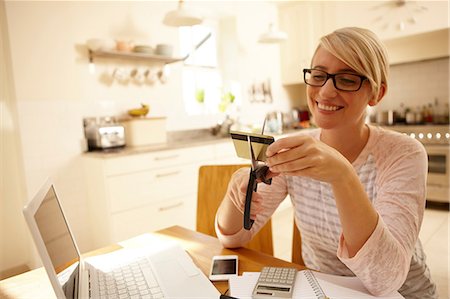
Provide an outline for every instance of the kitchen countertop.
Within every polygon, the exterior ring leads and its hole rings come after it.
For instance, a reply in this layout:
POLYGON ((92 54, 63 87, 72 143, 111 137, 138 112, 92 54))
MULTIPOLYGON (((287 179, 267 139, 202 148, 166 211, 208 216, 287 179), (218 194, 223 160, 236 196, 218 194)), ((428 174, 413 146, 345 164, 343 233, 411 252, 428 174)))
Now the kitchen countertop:
MULTIPOLYGON (((173 132, 168 132, 168 141, 165 143, 136 147, 126 146, 122 148, 114 149, 85 152, 83 155, 88 157, 101 158, 103 159, 112 158, 137 154, 141 154, 158 151, 176 149, 188 147, 202 146, 212 144, 231 142, 230 136, 215 136, 210 133, 209 129, 202 129, 198 130, 181 131, 173 132)), ((268 134, 276 137, 280 137, 302 131, 300 130, 287 130, 280 134, 268 134)))
POLYGON ((158 151, 176 149, 188 147, 192 147, 231 141, 229 138, 223 137, 211 136, 211 138, 196 139, 190 140, 174 141, 165 143, 148 145, 149 146, 142 146, 136 147, 126 146, 122 148, 108 150, 104 150, 94 151, 84 153, 84 155, 93 157, 98 158, 113 158, 137 154, 141 154, 158 151))

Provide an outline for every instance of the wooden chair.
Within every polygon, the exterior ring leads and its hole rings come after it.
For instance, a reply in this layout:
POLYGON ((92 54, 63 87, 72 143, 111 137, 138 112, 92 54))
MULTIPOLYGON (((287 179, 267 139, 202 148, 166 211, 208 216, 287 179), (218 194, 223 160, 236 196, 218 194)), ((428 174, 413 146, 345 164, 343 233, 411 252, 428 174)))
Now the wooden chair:
POLYGON ((305 265, 302 257, 301 250, 301 235, 299 230, 296 225, 295 221, 295 217, 294 219, 293 228, 292 250, 291 262, 301 265, 305 265))
MULTIPOLYGON (((201 166, 199 170, 198 191, 197 216, 196 229, 198 231, 216 237, 214 225, 216 212, 227 190, 229 180, 235 171, 243 167, 249 167, 249 165, 241 164, 236 164, 232 165, 211 165, 201 166)), ((253 249, 273 256, 272 224, 270 219, 263 228, 258 233, 245 247, 253 249)), ((301 256, 301 236, 294 222, 292 261, 293 262, 303 265, 303 260, 301 256)))

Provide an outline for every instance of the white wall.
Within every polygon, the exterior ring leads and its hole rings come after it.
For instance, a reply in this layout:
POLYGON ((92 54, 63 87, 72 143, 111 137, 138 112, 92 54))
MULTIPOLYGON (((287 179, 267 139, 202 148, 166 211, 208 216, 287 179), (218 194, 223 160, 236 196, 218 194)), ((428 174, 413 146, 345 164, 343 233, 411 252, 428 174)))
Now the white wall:
POLYGON ((5 7, 3 2, 0 2, 0 62, 1 66, 0 71, 0 89, 1 93, 0 100, 0 237, 1 241, 0 256, 0 276, 5 269, 17 268, 28 263, 30 255, 28 249, 29 245, 29 236, 23 218, 21 210, 26 198, 26 192, 22 187, 25 183, 20 145, 17 112, 15 101, 15 97, 11 72, 10 52, 5 15, 5 7))
MULTIPOLYGON (((172 65, 171 76, 166 84, 146 85, 136 85, 104 84, 104 73, 110 74, 115 64, 96 63, 96 74, 89 74, 87 51, 84 44, 87 39, 96 37, 117 39, 124 38, 152 44, 169 43, 175 46, 175 55, 178 50, 178 29, 161 25, 164 13, 177 7, 175 1, 51 1, 6 1, 6 20, 8 25, 12 72, 20 132, 15 133, 21 144, 20 150, 23 154, 24 179, 23 194, 33 195, 49 175, 53 178, 75 235, 82 251, 92 250, 86 213, 86 188, 80 158, 82 154, 80 143, 83 137, 82 118, 88 116, 117 115, 144 102, 150 103, 152 115, 167 115, 169 131, 209 127, 217 122, 217 118, 188 117, 184 112, 181 96, 181 63, 172 65)), ((258 105, 254 107, 244 104, 242 115, 261 121, 267 110, 287 108, 288 104, 279 80, 279 51, 277 46, 256 44, 257 35, 267 27, 268 23, 276 20, 276 6, 265 2, 233 2, 227 2, 225 14, 236 14, 239 44, 235 60, 236 78, 241 84, 244 96, 248 84, 254 80, 272 78, 274 103, 270 105, 258 105)), ((6 239, 2 238, 2 252, 6 243, 13 243, 25 236, 22 231, 14 236, 8 235, 6 239)), ((196 4, 207 10, 215 6, 218 13, 208 15, 220 17, 222 4, 217 2, 203 6, 201 1, 196 4)), ((21 199, 17 197, 16 205, 22 206, 21 199)), ((16 222, 23 224, 21 219, 16 222)))

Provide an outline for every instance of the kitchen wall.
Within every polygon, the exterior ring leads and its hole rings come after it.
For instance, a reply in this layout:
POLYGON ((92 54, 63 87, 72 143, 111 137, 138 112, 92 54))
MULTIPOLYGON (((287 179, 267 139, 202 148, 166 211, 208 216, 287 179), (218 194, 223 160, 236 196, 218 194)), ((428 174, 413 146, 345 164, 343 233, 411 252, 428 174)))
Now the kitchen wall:
POLYGON ((15 98, 14 85, 11 73, 12 69, 10 61, 10 48, 7 29, 5 7, 4 2, 0 2, 0 59, 2 67, 0 69, 0 119, 1 123, 0 138, 0 237, 1 241, 0 256, 0 279, 16 272, 26 270, 26 265, 30 258, 30 253, 28 249, 30 245, 29 235, 22 217, 19 212, 26 201, 27 196, 23 187, 25 183, 21 150, 19 136, 19 125, 17 119, 17 112, 15 102, 15 98))
POLYGON ((407 107, 415 109, 424 105, 433 104, 437 98, 439 103, 443 107, 444 103, 449 103, 450 78, 449 73, 450 62, 448 57, 440 59, 437 59, 394 65, 390 69, 389 88, 386 97, 376 107, 376 111, 380 110, 398 110, 402 102, 405 108, 407 107))
MULTIPOLYGON (((14 206, 6 206, 8 215, 16 219, 15 223, 23 227, 23 218, 21 212, 24 197, 31 198, 48 176, 53 178, 66 213, 82 252, 92 249, 89 231, 90 224, 86 216, 86 188, 81 161, 83 133, 82 118, 88 116, 117 115, 146 101, 151 107, 151 114, 167 116, 169 131, 210 127, 223 116, 188 117, 184 111, 181 86, 181 63, 171 65, 171 75, 167 83, 148 86, 105 84, 104 75, 112 72, 114 65, 97 63, 95 74, 89 73, 87 51, 84 42, 90 38, 128 39, 152 44, 169 43, 174 45, 174 52, 178 55, 178 32, 176 28, 164 26, 162 20, 165 13, 177 7, 176 1, 51 1, 5 1, 6 21, 8 28, 10 57, 1 57, 11 64, 11 87, 15 96, 11 105, 17 112, 17 127, 21 131, 13 131, 14 137, 18 142, 17 155, 18 163, 24 167, 21 173, 23 182, 18 175, 19 189, 12 195, 14 206)), ((250 105, 244 101, 241 114, 254 120, 260 120, 269 109, 288 109, 289 103, 279 80, 279 50, 277 45, 263 45, 256 42, 259 34, 267 28, 269 22, 276 21, 276 6, 267 2, 192 2, 207 13, 208 18, 220 18, 232 16, 236 19, 236 56, 227 63, 235 65, 236 79, 241 85, 245 97, 248 85, 254 82, 271 78, 274 103, 268 104, 250 105)), ((1 252, 9 251, 7 257, 13 260, 20 251, 28 251, 28 234, 22 230, 13 235, 2 236, 1 252), (8 249, 5 243, 14 244, 17 250, 8 249)), ((2 132, 6 123, 2 120, 2 132)), ((2 209, 4 195, 2 189, 2 209)))

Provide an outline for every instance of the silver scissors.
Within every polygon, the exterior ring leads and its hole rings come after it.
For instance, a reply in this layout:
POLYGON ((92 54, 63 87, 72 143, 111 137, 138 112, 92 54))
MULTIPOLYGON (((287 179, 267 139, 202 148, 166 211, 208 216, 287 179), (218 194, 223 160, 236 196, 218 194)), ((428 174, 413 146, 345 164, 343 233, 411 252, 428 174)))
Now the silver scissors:
MULTIPOLYGON (((244 210, 244 227, 246 230, 250 230, 254 222, 254 220, 250 218, 251 203, 252 199, 253 192, 257 191, 258 180, 270 185, 271 183, 271 179, 266 179, 265 174, 267 173, 268 167, 263 164, 259 164, 255 156, 252 145, 252 136, 248 136, 248 140, 249 152, 251 160, 251 166, 248 185, 247 187, 245 203, 244 210)), ((265 118, 264 121, 261 134, 263 134, 266 120, 265 118)))

